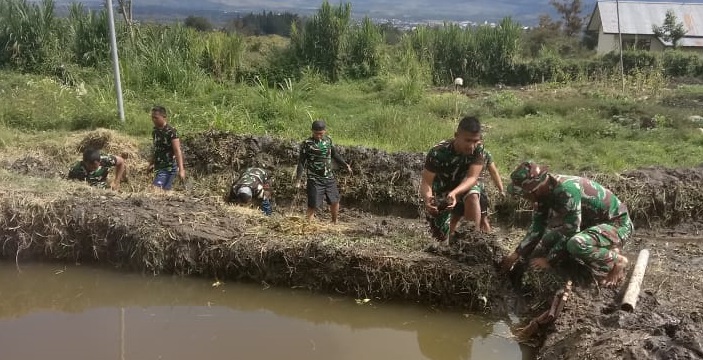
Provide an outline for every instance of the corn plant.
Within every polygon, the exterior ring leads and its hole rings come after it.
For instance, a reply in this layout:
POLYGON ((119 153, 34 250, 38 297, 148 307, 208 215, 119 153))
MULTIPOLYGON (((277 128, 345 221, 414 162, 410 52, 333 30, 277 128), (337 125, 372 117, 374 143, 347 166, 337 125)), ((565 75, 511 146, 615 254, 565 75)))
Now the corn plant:
POLYGON ((59 24, 54 15, 54 4, 52 0, 45 0, 40 4, 30 3, 26 0, 0 0, 0 65, 7 65, 25 71, 39 71, 47 64, 58 48, 57 28, 59 24))
POLYGON ((70 10, 69 21, 73 41, 72 48, 74 61, 80 65, 87 66, 96 66, 107 61, 110 53, 108 34, 109 29, 107 12, 103 10, 99 12, 86 11, 81 3, 72 3, 70 10))

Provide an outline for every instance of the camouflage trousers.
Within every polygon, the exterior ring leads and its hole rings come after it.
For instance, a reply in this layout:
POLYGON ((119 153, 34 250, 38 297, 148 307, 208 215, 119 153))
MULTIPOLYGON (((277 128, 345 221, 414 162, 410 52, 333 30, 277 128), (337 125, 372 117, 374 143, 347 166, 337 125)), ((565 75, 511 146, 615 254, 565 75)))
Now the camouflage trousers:
POLYGON ((612 223, 602 224, 590 227, 578 233, 569 239, 566 244, 566 250, 572 256, 582 261, 591 268, 595 274, 602 275, 609 273, 612 269, 619 255, 619 250, 629 238, 634 230, 634 227, 629 217, 626 215, 616 222, 612 223))

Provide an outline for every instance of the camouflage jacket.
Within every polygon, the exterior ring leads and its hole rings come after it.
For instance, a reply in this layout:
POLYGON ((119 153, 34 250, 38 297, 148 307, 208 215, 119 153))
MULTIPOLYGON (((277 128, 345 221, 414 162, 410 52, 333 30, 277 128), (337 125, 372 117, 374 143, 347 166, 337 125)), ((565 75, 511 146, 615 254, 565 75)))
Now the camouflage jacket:
POLYGON ((333 179, 334 175, 332 167, 332 158, 339 164, 346 166, 346 162, 336 151, 331 138, 326 135, 318 141, 311 137, 302 142, 300 146, 298 163, 296 171, 296 178, 300 179, 305 169, 308 179, 319 180, 333 179))
POLYGON ((173 168, 176 163, 175 155, 173 151, 172 142, 174 139, 178 139, 178 135, 176 129, 169 124, 167 124, 161 129, 154 127, 152 133, 154 157, 154 170, 160 170, 173 168))
POLYGON ((550 193, 543 200, 539 201, 533 215, 532 223, 527 233, 516 250, 521 255, 528 255, 542 240, 542 246, 549 251, 547 258, 553 260, 560 256, 565 248, 566 241, 578 233, 590 227, 602 224, 611 224, 619 227, 620 223, 629 217, 626 205, 622 202, 610 191, 595 181, 583 177, 560 175, 552 175, 557 184, 550 189, 550 193))
POLYGON ((261 168, 254 168, 247 168, 233 184, 230 193, 230 199, 236 196, 238 189, 244 186, 250 187, 252 191, 252 198, 264 199, 265 187, 270 184, 270 176, 267 171, 261 168))
POLYGON ((478 146, 471 155, 463 155, 454 151, 453 140, 445 140, 432 147, 426 156, 425 161, 424 168, 436 174, 432 186, 432 191, 435 196, 444 196, 459 185, 466 178, 470 166, 476 164, 484 164, 485 158, 483 146, 478 146))
POLYGON ((107 179, 109 171, 109 168, 114 167, 117 163, 117 158, 113 155, 102 155, 100 159, 100 166, 94 172, 88 172, 82 161, 76 162, 70 169, 68 175, 68 179, 74 180, 85 181, 91 186, 95 186, 101 188, 107 188, 107 179))

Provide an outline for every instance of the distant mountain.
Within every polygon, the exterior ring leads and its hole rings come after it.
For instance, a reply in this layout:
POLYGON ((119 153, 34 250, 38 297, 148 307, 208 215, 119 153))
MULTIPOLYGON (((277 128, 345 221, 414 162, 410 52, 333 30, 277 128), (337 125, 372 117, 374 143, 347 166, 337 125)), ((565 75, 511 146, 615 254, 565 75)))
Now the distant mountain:
MULTIPOLYGON (((376 18, 390 18, 424 20, 469 20, 477 22, 495 22, 508 16, 525 25, 536 25, 539 15, 546 13, 556 17, 554 9, 547 0, 350 0, 354 16, 362 16, 366 15, 376 18)), ((302 14, 310 13, 319 8, 322 0, 203 0, 195 1, 173 0, 133 0, 135 17, 139 15, 140 9, 147 10, 153 15, 157 15, 160 7, 164 13, 175 12, 225 11, 258 12, 263 10, 296 12, 302 14)), ((596 0, 583 0, 584 16, 589 16, 595 6, 596 0)), ((101 5, 104 0, 82 0, 83 4, 101 5)), ((690 3, 699 1, 677 0, 678 3, 690 3)), ((68 0, 56 0, 62 4, 73 2, 68 0)), ((338 1, 330 1, 331 4, 338 4, 338 1)))

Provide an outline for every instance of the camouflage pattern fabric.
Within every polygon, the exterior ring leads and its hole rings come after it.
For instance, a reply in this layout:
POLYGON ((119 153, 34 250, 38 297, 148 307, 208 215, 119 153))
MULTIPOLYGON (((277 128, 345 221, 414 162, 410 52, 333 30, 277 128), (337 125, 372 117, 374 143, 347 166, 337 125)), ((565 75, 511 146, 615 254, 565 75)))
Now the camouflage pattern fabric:
MULTIPOLYGON (((543 248, 548 249, 548 261, 558 260, 568 255, 578 258, 595 270, 604 271, 611 268, 618 255, 614 250, 623 246, 634 230, 627 208, 613 193, 595 181, 583 177, 559 175, 553 175, 556 183, 544 200, 539 202, 534 212, 531 226, 516 250, 522 256, 530 254, 541 240, 543 248)), ((532 177, 541 176, 536 172, 532 172, 532 177)), ((523 181, 534 181, 532 178, 523 181)))
MULTIPOLYGON (((483 164, 485 159, 483 146, 478 146, 471 155, 464 155, 454 151, 453 140, 445 140, 432 147, 426 156, 425 161, 424 168, 431 172, 435 173, 432 189, 433 194, 436 199, 444 198, 448 193, 459 185, 466 178, 470 166, 476 164, 483 164)), ((430 225, 431 232, 433 237, 441 241, 447 238, 449 231, 449 226, 452 210, 445 210, 440 212, 437 216, 427 215, 426 218, 430 225)), ((463 196, 458 196, 456 204, 454 208, 454 213, 460 215, 463 211, 463 196)))
POLYGON ((245 186, 249 187, 252 191, 253 197, 261 199, 264 197, 265 187, 269 182, 269 175, 267 171, 261 168, 253 167, 245 169, 245 170, 240 177, 236 180, 232 186, 232 192, 233 196, 236 196, 237 191, 240 187, 245 186))
POLYGON ((458 186, 467 175, 470 166, 476 164, 483 164, 484 160, 484 151, 483 146, 478 146, 471 155, 463 155, 454 151, 452 140, 446 140, 437 144, 430 150, 426 156, 424 167, 429 171, 435 173, 435 177, 432 186, 433 195, 438 198, 446 196, 449 192, 458 186))
POLYGON ((332 159, 334 158, 337 162, 344 163, 340 156, 337 154, 331 138, 325 134, 319 141, 311 137, 301 143, 299 153, 299 163, 297 173, 298 179, 305 168, 308 179, 319 180, 324 180, 333 179, 334 175, 332 167, 332 159))
POLYGON ((508 186, 507 191, 510 194, 518 196, 534 191, 538 186, 543 184, 546 180, 549 167, 545 166, 541 166, 532 161, 525 161, 517 166, 510 176, 511 182, 508 186))
POLYGON ((478 194, 485 193, 485 182, 487 182, 491 175, 488 172, 488 168, 493 162, 492 156, 490 152, 484 148, 484 165, 477 182, 469 191, 469 194, 475 193, 478 194))
POLYGON ((161 129, 154 127, 152 133, 154 157, 154 170, 156 171, 173 168, 176 162, 175 155, 172 146, 172 141, 179 138, 176 129, 169 124, 167 124, 161 129))
POLYGON ((114 155, 101 155, 100 160, 100 166, 94 172, 88 172, 82 161, 76 162, 70 169, 68 175, 68 179, 74 180, 85 181, 91 186, 102 188, 107 188, 107 179, 109 172, 109 168, 116 166, 117 160, 114 155))

